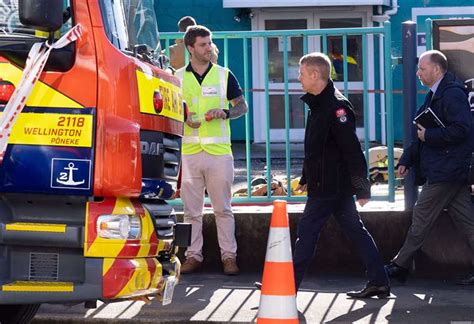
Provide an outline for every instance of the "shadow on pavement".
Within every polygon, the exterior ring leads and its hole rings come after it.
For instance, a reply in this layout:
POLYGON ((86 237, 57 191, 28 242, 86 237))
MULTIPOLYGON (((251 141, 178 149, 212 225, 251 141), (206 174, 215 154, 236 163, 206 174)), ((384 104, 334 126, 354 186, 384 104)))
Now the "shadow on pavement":
MULTIPOLYGON (((462 287, 452 285, 441 281, 413 279, 406 286, 393 286, 391 298, 358 300, 349 298, 344 294, 348 291, 362 286, 363 278, 324 275, 317 278, 311 277, 304 281, 297 298, 299 323, 448 323, 453 322, 474 323, 474 286, 462 287)), ((140 301, 127 301, 110 304, 101 304, 97 309, 87 310, 81 305, 70 306, 56 305, 43 305, 33 323, 113 323, 117 322, 138 323, 202 323, 206 322, 219 323, 250 323, 255 321, 257 316, 260 292, 253 287, 253 282, 260 279, 260 274, 247 274, 231 277, 220 274, 199 273, 190 275, 183 275, 180 283, 176 288, 172 304, 164 306, 157 300, 148 305, 140 301)))

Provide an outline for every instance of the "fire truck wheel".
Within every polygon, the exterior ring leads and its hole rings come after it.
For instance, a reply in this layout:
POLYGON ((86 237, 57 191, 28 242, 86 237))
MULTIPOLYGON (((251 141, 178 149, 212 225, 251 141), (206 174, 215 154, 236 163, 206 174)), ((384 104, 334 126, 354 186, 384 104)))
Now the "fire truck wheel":
POLYGON ((41 304, 27 304, 25 305, 0 305, 0 324, 26 323, 30 323, 34 317, 38 310, 41 304))

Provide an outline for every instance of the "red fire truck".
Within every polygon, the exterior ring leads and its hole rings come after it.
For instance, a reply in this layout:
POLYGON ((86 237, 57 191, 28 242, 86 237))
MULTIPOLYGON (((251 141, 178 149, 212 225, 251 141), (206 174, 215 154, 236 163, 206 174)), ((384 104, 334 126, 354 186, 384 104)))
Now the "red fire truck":
POLYGON ((34 43, 51 45, 74 28, 81 32, 78 39, 61 48, 53 49, 21 112, 13 123, 1 126, 0 132, 8 127, 9 137, 0 168, 0 323, 27 322, 33 317, 41 303, 82 303, 93 308, 97 300, 107 301, 157 295, 163 297, 163 302, 170 302, 174 286, 179 276, 180 263, 175 254, 177 247, 188 244, 191 227, 177 222, 173 209, 164 201, 174 197, 180 166, 184 110, 179 81, 165 70, 159 52, 159 36, 152 0, 0 0, 0 112, 6 116, 8 103, 17 92, 22 93, 27 87, 19 81, 27 72, 27 57, 34 43))

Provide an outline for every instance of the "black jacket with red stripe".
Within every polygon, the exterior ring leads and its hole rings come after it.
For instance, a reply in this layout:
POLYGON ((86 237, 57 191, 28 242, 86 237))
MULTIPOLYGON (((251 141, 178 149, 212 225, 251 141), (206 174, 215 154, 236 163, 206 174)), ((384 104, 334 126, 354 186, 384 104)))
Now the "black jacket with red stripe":
POLYGON ((318 96, 308 93, 302 96, 301 100, 307 104, 310 109, 306 127, 304 144, 305 154, 302 177, 300 181, 301 185, 307 184, 308 196, 313 197, 333 197, 340 194, 347 195, 356 195, 358 199, 370 198, 370 183, 367 177, 367 164, 356 134, 355 117, 351 103, 335 87, 330 79, 328 84, 318 96))

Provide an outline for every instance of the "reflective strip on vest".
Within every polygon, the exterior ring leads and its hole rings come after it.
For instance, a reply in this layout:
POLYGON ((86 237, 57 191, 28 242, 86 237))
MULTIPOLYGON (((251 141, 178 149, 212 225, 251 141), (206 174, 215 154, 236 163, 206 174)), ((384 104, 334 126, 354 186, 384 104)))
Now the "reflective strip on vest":
POLYGON ((198 136, 184 136, 182 140, 183 145, 184 144, 203 144, 207 145, 212 144, 231 144, 230 138, 228 137, 207 137, 201 138, 198 136))
MULTIPOLYGON (((226 107, 227 98, 226 83, 225 83, 221 81, 226 80, 226 73, 225 69, 220 68, 222 69, 219 69, 219 78, 220 82, 219 83, 220 87, 221 99, 221 103, 220 108, 223 109, 228 109, 228 107, 226 107)), ((223 119, 220 119, 220 125, 222 134, 226 134, 227 130, 227 121, 223 119)), ((230 144, 230 138, 231 137, 227 138, 228 144, 230 144)), ((227 142, 223 142, 220 144, 227 144, 227 142)))
POLYGON ((228 107, 226 107, 227 95, 226 91, 227 87, 227 83, 222 81, 226 81, 226 70, 222 68, 220 68, 219 71, 219 79, 220 91, 221 97, 220 95, 221 103, 220 108, 223 109, 228 109, 228 107))

